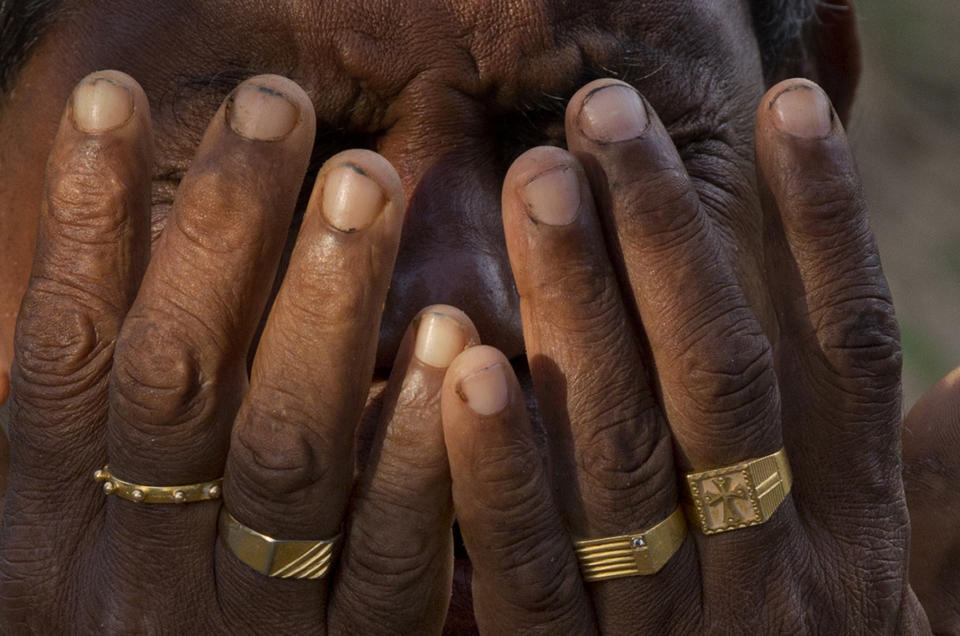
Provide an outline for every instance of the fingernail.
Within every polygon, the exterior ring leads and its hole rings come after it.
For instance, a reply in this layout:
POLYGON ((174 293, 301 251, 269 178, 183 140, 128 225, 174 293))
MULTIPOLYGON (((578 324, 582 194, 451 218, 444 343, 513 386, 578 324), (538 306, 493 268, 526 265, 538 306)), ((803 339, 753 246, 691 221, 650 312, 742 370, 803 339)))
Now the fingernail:
POLYGON ((271 88, 255 84, 243 84, 237 88, 228 99, 225 111, 226 119, 234 132, 244 138, 256 141, 270 141, 281 140, 290 134, 298 122, 300 115, 300 108, 281 92, 271 88))
POLYGON ((360 167, 348 163, 331 170, 326 176, 323 188, 323 213, 330 225, 344 232, 351 233, 365 228, 372 224, 386 204, 386 198, 380 185, 368 176, 360 167))
POLYGON ((828 136, 833 129, 834 112, 829 100, 823 91, 815 85, 799 84, 785 90, 777 96, 771 106, 775 126, 784 133, 804 138, 818 138, 828 136))
POLYGON ((509 399, 509 393, 507 381, 502 365, 498 363, 480 370, 463 378, 458 385, 458 394, 477 415, 484 416, 494 415, 502 411, 507 407, 509 399))
POLYGON ((415 357, 425 364, 433 367, 442 368, 448 367, 455 357, 464 350, 467 344, 467 335, 459 322, 454 319, 437 312, 433 312, 422 315, 418 325, 414 353, 415 357))
POLYGON ((567 165, 561 165, 546 170, 529 181, 522 189, 521 196, 527 206, 528 214, 536 221, 555 226, 562 226, 573 222, 579 214, 581 204, 580 183, 574 168, 567 165))
POLYGON ((83 80, 74 91, 71 102, 73 124, 79 131, 90 134, 102 133, 119 127, 128 121, 132 115, 134 106, 132 94, 128 88, 110 78, 94 77, 83 80))
POLYGON ((649 123, 649 119, 645 105, 639 94, 633 88, 620 84, 613 84, 599 88, 587 95, 583 102, 579 116, 580 128, 584 134, 595 141, 606 143, 614 143, 639 137, 646 129, 649 123))

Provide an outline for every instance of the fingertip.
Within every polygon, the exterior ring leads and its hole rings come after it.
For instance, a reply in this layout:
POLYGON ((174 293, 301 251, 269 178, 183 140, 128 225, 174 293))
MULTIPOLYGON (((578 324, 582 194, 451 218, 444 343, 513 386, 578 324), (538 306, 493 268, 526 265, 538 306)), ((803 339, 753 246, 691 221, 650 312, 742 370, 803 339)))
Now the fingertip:
MULTIPOLYGON (((637 90, 628 83, 611 78, 605 78, 590 82, 578 91, 569 102, 566 112, 566 127, 568 142, 572 138, 584 138, 594 144, 602 145, 623 142, 642 136, 650 126, 652 119, 652 110, 637 90)), ((572 147, 577 147, 574 143, 567 143, 572 147)))
POLYGON ((325 162, 315 183, 313 195, 320 202, 324 218, 330 226, 344 233, 349 234, 365 229, 373 224, 381 215, 400 221, 404 207, 404 197, 402 184, 397 172, 390 162, 378 153, 364 149, 351 149, 336 154, 325 162))
POLYGON ((527 150, 516 158, 508 170, 505 179, 505 184, 517 187, 521 187, 546 168, 562 164, 577 164, 577 159, 571 153, 562 148, 554 146, 539 146, 527 150))
POLYGON ((507 410, 511 403, 511 397, 516 380, 509 362, 505 355, 496 348, 485 345, 480 345, 465 350, 454 359, 449 368, 444 383, 444 402, 449 402, 459 410, 465 407, 474 415, 482 418, 495 416, 507 410))
POLYGON ((818 84, 804 78, 793 78, 782 81, 770 89, 761 101, 758 112, 758 125, 762 128, 768 126, 779 133, 792 137, 803 139, 822 139, 830 136, 840 124, 830 99, 825 92, 818 84))
POLYGON ((542 223, 551 226, 566 226, 576 221, 589 198, 583 194, 589 192, 588 181, 583 167, 577 158, 566 150, 556 147, 544 146, 527 150, 511 165, 504 182, 502 207, 505 226, 509 234, 510 217, 518 213, 536 224, 542 223))
POLYGON ((924 456, 938 448, 953 448, 959 440, 944 440, 944 434, 960 434, 960 393, 960 367, 956 367, 922 395, 903 420, 903 447, 904 459, 909 462, 920 456, 924 456))
POLYGON ((67 105, 67 118, 75 130, 84 135, 97 136, 127 130, 138 122, 149 128, 150 118, 149 102, 142 88, 134 78, 127 74, 117 70, 107 69, 93 72, 87 75, 76 84, 67 105))
POLYGON ((412 323, 416 331, 414 346, 414 357, 427 366, 445 370, 461 352, 470 347, 479 344, 480 338, 474 323, 465 312, 453 306, 440 304, 429 306, 420 311, 412 323))
POLYGON ((102 134, 121 127, 133 118, 135 107, 133 88, 136 84, 130 77, 116 71, 106 71, 93 72, 84 78, 76 85, 69 101, 69 110, 74 127, 80 132, 93 135, 102 134))
POLYGON ((463 377, 483 368, 498 364, 510 366, 507 357, 497 348, 482 344, 465 350, 454 359, 448 370, 448 378, 452 378, 458 381, 463 377))
POLYGON ((223 106, 224 118, 230 129, 244 139, 257 142, 269 142, 285 140, 297 131, 312 140, 315 128, 315 117, 312 103, 306 93, 296 82, 278 75, 266 74, 252 77, 239 84, 225 100, 223 106))

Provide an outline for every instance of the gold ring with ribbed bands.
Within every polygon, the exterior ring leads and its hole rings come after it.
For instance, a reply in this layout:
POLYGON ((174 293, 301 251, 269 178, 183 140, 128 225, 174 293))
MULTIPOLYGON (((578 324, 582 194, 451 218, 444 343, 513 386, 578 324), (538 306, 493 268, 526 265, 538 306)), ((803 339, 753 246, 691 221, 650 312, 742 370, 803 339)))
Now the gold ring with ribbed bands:
POLYGON ((590 582, 631 576, 656 574, 668 562, 681 546, 686 536, 686 522, 682 510, 678 507, 669 517, 645 530, 635 533, 597 539, 575 541, 574 546, 584 580, 590 582))
POLYGON ((94 472, 94 480, 102 484, 103 492, 108 495, 114 495, 137 503, 158 504, 178 504, 220 499, 222 492, 222 478, 206 482, 175 486, 155 486, 136 484, 121 479, 111 473, 107 465, 101 469, 94 472))
POLYGON ((340 535, 325 540, 280 540, 260 533, 242 524, 223 507, 220 514, 219 528, 226 544, 238 559, 256 571, 269 577, 303 579, 320 579, 328 574, 339 543, 340 535))
POLYGON ((686 474, 686 480, 691 501, 688 505, 689 520, 705 534, 715 534, 762 524, 768 521, 790 492, 792 485, 792 474, 784 448, 768 456, 747 460, 737 464, 705 471, 686 474))

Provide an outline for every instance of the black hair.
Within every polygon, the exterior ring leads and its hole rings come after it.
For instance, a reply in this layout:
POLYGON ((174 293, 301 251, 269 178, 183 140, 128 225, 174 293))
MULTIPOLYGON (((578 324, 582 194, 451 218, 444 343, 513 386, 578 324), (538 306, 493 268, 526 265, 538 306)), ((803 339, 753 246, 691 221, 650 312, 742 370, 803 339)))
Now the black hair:
POLYGON ((750 0, 754 29, 762 59, 765 76, 771 80, 785 65, 802 61, 804 55, 807 31, 815 19, 817 4, 823 0, 750 0))
MULTIPOLYGON (((802 56, 805 31, 814 18, 817 0, 750 0, 754 28, 761 53, 764 71, 768 78, 777 72, 793 56, 802 56)), ((54 20, 63 0, 0 0, 0 96, 12 88, 16 75, 28 58, 33 48, 54 20)))
POLYGON ((27 60, 33 48, 53 21, 63 0, 0 0, 0 96, 11 89, 17 73, 27 60))

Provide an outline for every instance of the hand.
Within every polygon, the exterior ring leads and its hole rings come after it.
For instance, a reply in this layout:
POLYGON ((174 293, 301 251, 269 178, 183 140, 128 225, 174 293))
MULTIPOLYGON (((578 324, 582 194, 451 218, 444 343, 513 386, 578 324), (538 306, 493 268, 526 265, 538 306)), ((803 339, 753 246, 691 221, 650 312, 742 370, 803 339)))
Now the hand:
MULTIPOLYGON (((500 352, 485 346, 468 349, 453 362, 444 381, 442 407, 456 512, 475 570, 474 591, 477 620, 485 633, 797 633, 923 633, 930 627, 907 581, 909 522, 900 475, 900 350, 896 323, 843 128, 820 88, 799 79, 779 84, 761 101, 756 122, 757 156, 766 215, 758 207, 749 219, 764 226, 766 265, 781 283, 766 290, 778 312, 779 338, 769 339, 745 294, 718 233, 727 226, 706 213, 715 186, 693 181, 652 107, 627 85, 604 79, 582 89, 567 107, 566 134, 571 154, 555 148, 535 148, 513 163, 503 189, 503 215, 508 247, 521 302, 527 355, 543 423, 529 421, 516 377, 500 352), (772 454, 784 446, 793 471, 793 489, 766 523, 710 536, 693 529, 659 573, 591 583, 581 577, 572 542, 641 531, 667 518, 684 498, 681 476, 772 454), (545 436, 550 460, 541 462, 537 440, 545 436)), ((732 520, 748 518, 737 495, 707 504, 732 520)))
POLYGON ((0 541, 0 631, 7 633, 358 633, 439 631, 448 604, 452 563, 450 483, 439 416, 439 393, 446 363, 478 337, 465 315, 450 307, 428 308, 407 332, 385 393, 373 449, 354 490, 354 434, 370 389, 380 317, 397 250, 404 204, 400 180, 386 160, 369 151, 349 151, 330 158, 319 174, 284 280, 261 333, 248 380, 247 361, 276 273, 313 143, 315 117, 309 98, 295 83, 273 75, 248 79, 224 102, 207 131, 152 254, 150 241, 151 125, 146 97, 135 81, 119 72, 103 71, 80 82, 64 115, 48 165, 37 252, 18 327, 12 388, 11 477, 0 541), (180 485, 214 480, 225 473, 222 502, 239 522, 278 539, 345 538, 334 578, 314 580, 268 578, 238 560, 218 535, 219 500, 179 504, 139 503, 105 494, 92 477, 105 463, 115 476, 141 485, 180 485))
POLYGON ((904 479, 912 526, 910 565, 910 581, 925 609, 935 633, 952 634, 960 632, 960 498, 956 486, 960 471, 960 368, 949 374, 923 396, 908 414, 903 427, 904 479))

